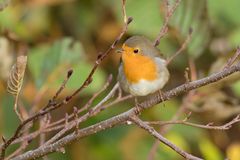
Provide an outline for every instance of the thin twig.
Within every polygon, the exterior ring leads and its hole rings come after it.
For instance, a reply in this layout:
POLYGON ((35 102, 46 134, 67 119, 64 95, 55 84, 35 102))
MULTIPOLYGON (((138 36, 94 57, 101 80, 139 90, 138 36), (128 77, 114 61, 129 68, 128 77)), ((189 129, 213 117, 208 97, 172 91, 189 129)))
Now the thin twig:
MULTIPOLYGON (((128 17, 127 21, 126 21, 122 31, 120 34, 112 44, 110 48, 103 54, 99 54, 99 55, 96 61, 92 70, 85 81, 84 82, 73 94, 68 97, 68 102, 73 97, 80 92, 92 82, 92 77, 96 70, 98 66, 109 53, 115 48, 117 43, 119 42, 122 37, 126 32, 129 24, 132 22, 132 18, 130 17, 128 17)), ((73 127, 73 125, 69 125, 71 126, 67 128, 65 128, 59 132, 53 137, 44 145, 46 145, 56 140, 61 136, 67 131, 73 127)), ((86 120, 86 118, 88 118, 90 114, 86 114, 80 121, 82 122, 82 120, 86 120)), ((123 7, 125 7, 124 5, 123 7)), ((79 121, 78 123, 80 123, 79 121)))
POLYGON ((188 160, 201 160, 203 159, 194 156, 186 152, 175 145, 160 134, 152 127, 150 126, 146 123, 139 119, 139 118, 135 116, 131 118, 132 121, 141 128, 145 130, 150 134, 160 141, 160 142, 164 143, 164 144, 172 149, 176 152, 183 157, 188 160))
POLYGON ((29 143, 27 142, 29 141, 23 141, 19 148, 16 150, 11 154, 7 157, 6 156, 5 160, 9 160, 14 157, 22 153, 27 147, 29 143))
POLYGON ((229 59, 227 63, 224 67, 224 69, 226 69, 230 67, 237 59, 240 55, 240 47, 238 47, 236 52, 235 52, 234 56, 229 59))
MULTIPOLYGON (((175 120, 179 119, 179 118, 186 109, 187 105, 190 104, 191 104, 193 95, 195 94, 195 90, 191 90, 187 95, 187 96, 183 98, 183 101, 181 105, 175 114, 172 116, 171 121, 175 121, 175 120)), ((190 59, 189 62, 190 73, 191 77, 190 78, 187 76, 188 77, 186 83, 188 83, 197 79, 196 67, 195 66, 193 62, 194 61, 190 59)), ((152 146, 149 152, 147 160, 154 160, 154 158, 157 152, 157 149, 159 145, 159 141, 157 139, 152 146)), ((163 135, 167 133, 171 128, 171 127, 169 124, 168 126, 164 126, 160 128, 159 132, 163 135)))
POLYGON ((74 107, 74 112, 73 110, 74 116, 75 128, 75 132, 78 132, 79 128, 78 117, 78 111, 77 107, 74 107))
MULTIPOLYGON (((29 141, 22 141, 22 143, 21 143, 19 148, 9 155, 9 156, 4 159, 9 160, 12 158, 20 154, 28 147, 29 143, 29 141)), ((26 132, 24 132, 23 136, 27 136, 29 133, 28 129, 26 132)))
MULTIPOLYGON (((91 97, 87 103, 80 109, 78 110, 78 114, 88 109, 95 99, 104 91, 105 91, 110 84, 112 80, 112 75, 110 75, 107 80, 103 87, 91 97)), ((49 127, 50 127, 63 123, 66 119, 67 118, 62 118, 64 119, 61 119, 57 121, 50 124, 49 127)), ((68 119, 67 117, 68 120, 74 117, 74 114, 72 114, 68 115, 68 119)))
POLYGON ((189 35, 188 33, 187 37, 181 46, 176 53, 169 58, 168 58, 166 63, 167 65, 172 62, 172 60, 176 57, 181 53, 182 53, 183 50, 185 50, 187 46, 191 39, 192 35, 192 30, 190 27, 189 31, 189 35))
MULTIPOLYGON (((36 120, 40 117, 45 115, 51 111, 56 109, 63 105, 64 104, 65 104, 69 101, 66 99, 65 98, 62 102, 58 103, 56 103, 51 100, 48 103, 44 108, 44 109, 40 111, 34 115, 23 121, 20 124, 17 128, 13 136, 6 141, 5 142, 1 148, 0 160, 3 160, 5 156, 5 152, 7 148, 12 142, 18 138, 21 131, 29 122, 32 122, 36 120)), ((69 74, 69 72, 68 72, 67 76, 69 79, 72 74, 69 74)), ((62 88, 62 84, 61 87, 59 88, 62 88)))
MULTIPOLYGON (((42 119, 40 122, 40 142, 39 146, 43 145, 46 140, 46 134, 43 132, 41 131, 44 130, 49 125, 51 117, 50 118, 50 114, 48 114, 43 118, 42 119)), ((45 157, 44 155, 43 160, 47 160, 48 159, 46 155, 45 157)))
POLYGON ((118 89, 119 87, 119 83, 117 82, 112 89, 108 94, 108 95, 103 98, 92 110, 94 111, 98 109, 99 107, 103 106, 103 104, 109 100, 109 99, 113 97, 115 93, 118 89))
MULTIPOLYGON (((161 143, 157 140, 156 139, 152 146, 149 152, 147 160, 154 160, 154 158, 157 152, 158 146, 159 148, 159 143, 161 143)), ((176 114, 175 113, 171 119, 173 121, 177 120, 180 116, 185 110, 185 106, 182 104, 177 111, 176 114)), ((170 126, 164 126, 158 131, 163 135, 170 129, 170 126)), ((188 98, 188 97, 187 95, 185 98, 185 102, 188 98)))
MULTIPOLYGON (((186 109, 186 105, 190 103, 191 103, 191 99, 193 91, 191 91, 186 95, 188 96, 184 97, 183 102, 175 114, 172 116, 171 121, 176 121, 182 114, 186 109)), ((152 146, 149 152, 147 160, 152 160, 154 159, 156 152, 157 154, 157 149, 159 145, 159 141, 157 139, 152 146)), ((166 126, 168 125, 161 127, 159 131, 162 135, 165 135, 171 128, 171 126, 170 125, 166 126)))
POLYGON ((151 125, 166 125, 177 124, 181 124, 194 127, 206 129, 217 130, 227 130, 231 128, 233 124, 240 122, 240 115, 239 115, 234 118, 234 119, 227 123, 223 125, 218 126, 214 126, 213 123, 209 123, 205 125, 193 123, 187 121, 187 119, 182 120, 170 121, 154 121, 146 122, 146 124, 151 125))
MULTIPOLYGON (((48 128, 46 128, 43 130, 39 130, 22 137, 20 137, 13 142, 12 144, 21 143, 19 142, 27 141, 31 141, 31 140, 36 138, 39 134, 44 133, 50 132, 62 129, 68 126, 68 125, 72 122, 68 120, 74 117, 74 114, 69 115, 66 113, 67 117, 66 115, 65 118, 62 119, 52 123, 48 125, 48 128), (63 122, 64 122, 64 124, 60 124, 63 122)), ((92 115, 95 115, 101 111, 102 111, 118 103, 122 102, 131 98, 133 98, 133 96, 131 95, 127 95, 121 98, 119 97, 113 101, 100 107, 98 107, 98 110, 93 112, 92 115)))
POLYGON ((112 75, 110 75, 107 80, 103 87, 97 92, 94 94, 93 95, 90 99, 84 106, 85 107, 83 107, 77 112, 80 113, 88 109, 92 104, 95 99, 104 91, 105 91, 112 81, 112 75))
MULTIPOLYGON (((73 94, 66 98, 66 103, 71 99, 78 93, 80 92, 91 83, 93 74, 94 74, 98 66, 107 55, 114 49, 116 45, 127 30, 128 25, 131 23, 132 19, 133 18, 129 17, 126 24, 125 25, 122 31, 115 41, 113 43, 109 49, 103 54, 100 54, 97 59, 93 68, 86 80, 84 82, 73 94)), ((53 142, 59 138, 61 136, 67 131, 73 127, 74 125, 75 124, 71 125, 67 128, 65 128, 57 134, 44 144, 45 145, 46 145, 53 142)), ((83 121, 81 120, 87 120, 85 119, 89 117, 89 114, 86 115, 82 117, 85 117, 78 122, 79 123, 83 121)))
POLYGON ((56 92, 54 96, 50 99, 48 103, 42 110, 43 111, 44 111, 49 108, 52 107, 53 107, 58 105, 56 101, 57 98, 64 89, 66 85, 73 73, 73 70, 71 69, 69 70, 68 71, 66 77, 63 81, 61 85, 57 91, 56 92))
POLYGON ((52 99, 52 101, 55 101, 56 99, 64 89, 73 72, 73 71, 71 68, 69 71, 68 69, 67 75, 62 84, 52 99))
MULTIPOLYGON (((68 131, 75 127, 77 123, 78 124, 79 124, 85 121, 90 117, 94 116, 100 112, 101 111, 103 110, 99 109, 102 106, 103 102, 102 100, 101 102, 94 107, 88 112, 82 116, 77 119, 75 119, 67 124, 69 125, 65 127, 50 139, 44 144, 44 146, 48 145, 56 141, 57 140, 68 131), (99 105, 100 104, 102 105, 99 105)), ((110 92, 104 99, 106 100, 107 98, 107 100, 112 97, 113 93, 117 90, 118 85, 116 84, 110 92)), ((59 125, 58 128, 60 127, 59 125)))
POLYGON ((124 21, 125 25, 126 24, 128 20, 126 12, 126 0, 122 0, 122 9, 124 21))
POLYGON ((132 95, 125 95, 127 96, 117 98, 117 99, 111 102, 110 103, 97 108, 96 111, 100 110, 101 111, 102 111, 110 107, 111 106, 112 106, 120 102, 122 102, 129 99, 130 99, 135 97, 132 95))
POLYGON ((154 42, 154 45, 155 47, 159 45, 160 41, 161 38, 167 33, 168 29, 168 24, 170 19, 175 11, 179 5, 181 1, 182 0, 176 0, 175 4, 174 5, 170 10, 169 5, 169 4, 167 0, 166 1, 167 11, 165 17, 163 25, 161 28, 159 33, 157 37, 154 42))
POLYGON ((116 46, 124 34, 126 33, 128 26, 132 21, 133 20, 132 17, 128 17, 128 18, 124 26, 122 31, 112 44, 110 48, 103 54, 99 54, 99 56, 98 56, 96 61, 95 62, 94 66, 91 71, 87 78, 86 79, 83 83, 73 94, 68 97, 68 99, 72 99, 72 97, 73 97, 80 92, 89 85, 92 81, 92 77, 99 65, 111 52, 116 46))

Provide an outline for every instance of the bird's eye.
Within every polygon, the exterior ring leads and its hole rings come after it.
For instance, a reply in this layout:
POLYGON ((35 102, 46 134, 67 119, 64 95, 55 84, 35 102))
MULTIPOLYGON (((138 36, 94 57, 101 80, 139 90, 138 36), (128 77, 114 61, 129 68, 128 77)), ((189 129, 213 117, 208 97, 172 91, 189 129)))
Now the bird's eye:
POLYGON ((139 49, 134 49, 133 51, 136 55, 139 51, 139 49))

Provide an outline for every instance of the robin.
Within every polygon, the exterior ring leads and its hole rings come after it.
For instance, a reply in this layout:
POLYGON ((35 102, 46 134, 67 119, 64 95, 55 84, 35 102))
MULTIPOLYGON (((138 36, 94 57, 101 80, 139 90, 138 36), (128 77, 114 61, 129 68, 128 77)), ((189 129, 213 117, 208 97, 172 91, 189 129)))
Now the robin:
POLYGON ((132 36, 124 42, 121 52, 121 62, 119 68, 118 80, 119 80, 121 88, 125 91, 135 96, 145 96, 155 92, 163 88, 169 79, 169 73, 166 62, 161 56, 160 52, 157 48, 153 46, 152 42, 148 39, 142 36, 132 36))

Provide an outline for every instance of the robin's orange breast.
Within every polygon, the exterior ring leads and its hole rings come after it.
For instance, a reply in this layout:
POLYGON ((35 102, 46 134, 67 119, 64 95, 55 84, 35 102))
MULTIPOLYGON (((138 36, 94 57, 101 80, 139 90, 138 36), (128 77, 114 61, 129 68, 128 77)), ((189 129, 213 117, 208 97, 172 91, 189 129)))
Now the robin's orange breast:
POLYGON ((132 53, 125 49, 122 56, 123 63, 123 67, 125 75, 127 79, 130 83, 136 83, 140 81, 142 79, 150 81, 156 80, 157 78, 157 66, 152 58, 140 54, 136 54, 132 53))

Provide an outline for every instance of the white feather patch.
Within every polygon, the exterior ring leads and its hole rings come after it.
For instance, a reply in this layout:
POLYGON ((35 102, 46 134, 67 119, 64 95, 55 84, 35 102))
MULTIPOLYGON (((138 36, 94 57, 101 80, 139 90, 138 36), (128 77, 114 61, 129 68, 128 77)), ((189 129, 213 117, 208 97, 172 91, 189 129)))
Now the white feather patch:
POLYGON ((130 85, 129 88, 130 93, 136 96, 143 96, 156 92, 156 91, 161 89, 165 84, 166 82, 165 78, 160 78, 157 80, 152 81, 140 80, 138 83, 130 85))

